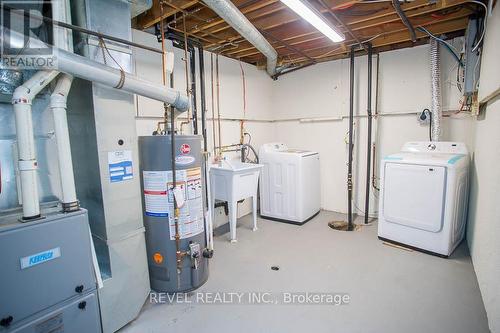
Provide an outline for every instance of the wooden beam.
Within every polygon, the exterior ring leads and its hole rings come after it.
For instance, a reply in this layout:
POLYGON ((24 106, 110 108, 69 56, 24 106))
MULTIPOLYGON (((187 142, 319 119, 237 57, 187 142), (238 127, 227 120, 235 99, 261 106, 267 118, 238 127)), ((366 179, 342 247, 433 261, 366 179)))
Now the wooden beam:
MULTIPOLYGON (((247 15, 247 18, 255 25, 259 28, 266 30, 289 23, 298 21, 302 20, 300 16, 295 13, 286 6, 280 3, 279 2, 273 10, 268 12, 262 13, 257 12, 252 15, 247 15)), ((335 2, 337 3, 332 9, 340 8, 343 6, 350 4, 354 4, 359 2, 362 0, 340 0, 335 2)), ((216 32, 219 32, 229 28, 229 24, 216 30, 216 32)), ((322 8, 319 12, 327 13, 327 9, 322 8)), ((242 14, 246 14, 243 10, 242 14)), ((210 30, 210 32, 214 32, 214 30, 210 30)))
MULTIPOLYGON (((387 30, 389 24, 398 23, 398 27, 401 19, 395 14, 389 16, 385 15, 379 16, 373 21, 370 19, 363 19, 364 25, 359 24, 354 27, 352 31, 358 31, 362 35, 367 35, 362 30, 372 29, 377 27, 381 27, 381 30, 387 30)), ((298 45, 318 40, 326 39, 325 37, 316 30, 312 28, 307 32, 297 36, 297 32, 301 30, 301 26, 295 28, 289 32, 290 37, 280 39, 295 47, 298 45)), ((418 16, 429 14, 434 11, 448 8, 466 3, 468 1, 462 0, 450 0, 445 4, 433 6, 433 10, 426 8, 421 8, 408 14, 408 17, 412 19, 412 22, 416 25, 422 24, 422 22, 414 22, 413 18, 418 20, 418 16)), ((253 46, 249 45, 248 48, 242 48, 234 51, 230 54, 234 56, 245 57, 251 55, 244 52, 249 51, 253 49, 255 54, 259 54, 253 46), (236 55, 239 53, 243 53, 243 54, 236 55)), ((280 34, 275 34, 276 38, 280 38, 280 34)), ((378 34, 376 33, 372 33, 368 37, 378 34)), ((453 18, 454 13, 449 15, 453 18)), ((463 12, 466 9, 462 9, 463 12)), ((472 13, 469 10, 468 13, 472 13)))
MULTIPOLYGON (((260 9, 270 5, 274 3, 279 3, 279 0, 267 0, 263 1, 258 1, 258 2, 246 7, 241 9, 240 11, 244 14, 248 14, 252 12, 260 9)), ((197 33, 201 32, 203 35, 203 31, 211 28, 218 25, 223 24, 228 28, 230 27, 224 20, 219 18, 220 19, 215 19, 211 22, 198 28, 188 31, 191 33, 197 33)))
MULTIPOLYGON (((466 16, 461 18, 432 24, 429 25, 428 30, 435 34, 442 34, 449 33, 465 29, 467 25, 468 19, 466 16)), ((406 29, 401 29, 401 30, 375 39, 371 42, 374 48, 378 48, 390 45, 394 45, 410 41, 410 39, 406 29)), ((345 55, 346 51, 338 51, 323 57, 311 54, 318 62, 331 60, 337 56, 345 55)), ((303 58, 294 58, 289 60, 289 62, 296 63, 305 63, 310 60, 303 58)), ((417 38, 420 39, 428 37, 424 32, 417 31, 417 38)), ((319 52, 318 48, 315 52, 319 52)))
POLYGON ((184 10, 198 3, 198 0, 192 0, 187 2, 182 0, 169 0, 170 3, 179 9, 171 8, 165 5, 163 7, 163 12, 160 3, 163 0, 155 0, 152 7, 144 13, 140 14, 137 18, 137 25, 143 29, 146 29, 161 21, 161 20, 180 12, 182 10, 184 10))

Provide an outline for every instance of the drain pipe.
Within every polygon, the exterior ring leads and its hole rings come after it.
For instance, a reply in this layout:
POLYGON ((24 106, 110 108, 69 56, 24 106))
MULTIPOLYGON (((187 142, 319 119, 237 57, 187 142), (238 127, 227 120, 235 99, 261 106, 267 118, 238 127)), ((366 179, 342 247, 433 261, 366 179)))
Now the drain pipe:
POLYGON ((441 90, 440 67, 439 45, 437 40, 433 38, 430 38, 430 57, 431 79, 431 97, 432 101, 431 106, 431 141, 439 141, 441 134, 441 122, 442 118, 441 99, 441 90))
MULTIPOLYGON (((95 61, 85 57, 74 54, 74 53, 55 48, 57 55, 57 68, 58 70, 82 79, 112 87, 167 103, 180 111, 186 111, 189 107, 189 103, 188 96, 175 89, 167 87, 139 78, 136 76, 95 61)), ((14 47, 22 48, 25 43, 25 38, 28 40, 30 47, 35 48, 37 47, 42 48, 48 47, 45 43, 10 30, 4 29, 4 34, 9 33, 11 44, 14 47)))
POLYGON ((347 187, 348 213, 348 231, 352 231, 354 228, 353 222, 352 205, 352 172, 353 150, 353 132, 354 110, 354 72, 355 52, 354 47, 351 47, 350 56, 350 101, 349 118, 349 122, 348 163, 347 187))
POLYGON ((262 53, 267 57, 267 71, 270 76, 276 75, 277 56, 278 58, 277 52, 265 38, 257 29, 238 9, 230 0, 203 0, 203 2, 223 19, 244 38, 258 49, 262 53))
POLYGON ((40 208, 38 195, 37 162, 36 158, 32 114, 32 99, 52 81, 59 73, 56 71, 39 71, 22 85, 15 89, 12 100, 15 116, 16 130, 18 153, 18 164, 20 175, 23 215, 22 220, 32 220, 40 217, 40 208))
POLYGON ((372 134, 372 111, 371 107, 372 101, 372 45, 370 42, 368 45, 368 80, 367 87, 368 85, 367 98, 367 152, 366 177, 365 200, 365 210, 364 223, 368 225, 369 213, 370 196, 371 158, 372 134))

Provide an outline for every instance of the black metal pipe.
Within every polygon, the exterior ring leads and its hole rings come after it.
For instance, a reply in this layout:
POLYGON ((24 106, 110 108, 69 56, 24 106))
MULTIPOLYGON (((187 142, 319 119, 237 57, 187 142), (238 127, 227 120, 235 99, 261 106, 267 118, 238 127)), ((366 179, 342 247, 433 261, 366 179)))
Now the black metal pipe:
POLYGON ((200 81, 200 89, 201 111, 201 122, 204 150, 206 152, 208 148, 207 143, 206 114, 206 105, 205 84, 205 80, 204 57, 204 51, 202 45, 198 46, 199 59, 200 81))
POLYGON ((405 26, 407 27, 410 35, 411 40, 415 43, 417 39, 415 30, 413 26, 404 12, 399 1, 400 0, 392 0, 392 4, 396 12, 405 26))
POLYGON ((367 165, 365 197, 365 214, 364 223, 368 225, 369 213, 370 196, 371 158, 372 129, 372 111, 371 107, 372 101, 372 46, 370 42, 368 45, 368 80, 367 103, 367 165))
MULTIPOLYGON (((200 88, 201 110, 201 124, 203 141, 204 155, 204 161, 208 158, 207 154, 208 150, 207 136, 206 119, 206 115, 207 111, 206 106, 205 81, 204 56, 204 50, 200 42, 198 46, 199 59, 200 81, 200 88)), ((207 198, 205 204, 208 209, 208 200, 208 181, 207 177, 204 177, 205 198, 207 198)), ((205 165, 206 168, 206 162, 205 165)))
POLYGON ((194 135, 198 135, 198 118, 196 94, 196 65, 195 63, 196 59, 195 50, 193 46, 188 43, 189 57, 190 76, 191 86, 190 91, 191 89, 191 101, 193 133, 194 135))
POLYGON ((348 213, 348 231, 352 231, 354 229, 352 211, 352 171, 353 149, 353 132, 354 110, 354 71, 355 51, 354 47, 351 47, 350 56, 350 101, 349 118, 349 122, 348 163, 347 187, 348 213))
MULTIPOLYGON (((196 66, 195 51, 194 47, 198 47, 199 51, 200 81, 201 100, 202 116, 202 135, 203 133, 203 113, 206 108, 205 97, 204 68, 203 48, 201 42, 189 38, 185 38, 181 34, 167 30, 165 33, 166 38, 173 41, 173 46, 184 49, 184 44, 187 40, 187 47, 189 54, 190 80, 191 82, 191 94, 192 116, 193 134, 198 135, 198 115, 196 99, 196 66)), ((157 24, 156 29, 157 38, 161 38, 159 28, 157 24)), ((203 136, 204 140, 204 147, 206 152, 206 132, 203 136)))
POLYGON ((145 45, 137 43, 124 39, 99 32, 90 30, 82 27, 67 23, 55 20, 49 17, 36 15, 31 11, 26 11, 24 10, 20 12, 15 10, 16 8, 11 7, 5 4, 1 6, 2 11, 4 10, 9 12, 15 15, 22 15, 31 20, 37 19, 47 23, 50 23, 56 26, 78 32, 112 41, 122 44, 150 51, 151 52, 162 54, 162 51, 152 47, 145 45))

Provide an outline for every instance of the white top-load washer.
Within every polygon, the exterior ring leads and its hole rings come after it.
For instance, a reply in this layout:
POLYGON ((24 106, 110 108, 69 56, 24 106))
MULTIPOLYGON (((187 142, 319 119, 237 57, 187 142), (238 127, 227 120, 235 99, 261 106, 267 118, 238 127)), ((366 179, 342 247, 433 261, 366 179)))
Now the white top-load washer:
POLYGON ((380 239, 405 245, 426 252, 444 257, 448 257, 458 245, 464 236, 467 210, 469 162, 470 158, 465 144, 456 142, 408 142, 403 147, 401 152, 385 157, 381 164, 381 185, 379 206, 378 235, 380 239))
POLYGON ((284 143, 269 143, 261 146, 259 150, 259 163, 264 165, 260 177, 260 214, 264 218, 296 224, 303 224, 316 215, 320 209, 320 183, 319 156, 318 152, 290 149, 284 143))

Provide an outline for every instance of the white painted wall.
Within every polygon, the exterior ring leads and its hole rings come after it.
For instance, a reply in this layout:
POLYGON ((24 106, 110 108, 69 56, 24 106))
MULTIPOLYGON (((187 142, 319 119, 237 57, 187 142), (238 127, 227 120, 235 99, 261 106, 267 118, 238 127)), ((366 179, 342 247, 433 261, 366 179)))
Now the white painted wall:
MULTIPOLYGON (((276 124, 277 140, 282 141, 293 147, 319 151, 321 164, 322 194, 322 208, 342 212, 347 211, 347 192, 346 188, 347 168, 347 149, 349 98, 349 58, 317 65, 283 76, 274 85, 273 112, 279 120, 276 124), (314 123, 307 118, 317 119, 314 123), (296 118, 305 118, 302 122, 296 118), (290 121, 284 119, 296 119, 290 121)), ((398 151, 404 142, 414 140, 428 140, 428 126, 421 126, 417 121, 416 113, 430 107, 431 95, 428 46, 417 47, 382 53, 379 66, 378 121, 378 134, 377 158, 398 151)), ((356 117, 355 136, 354 171, 355 205, 360 208, 359 213, 363 216, 366 170, 366 146, 367 56, 355 58, 355 88, 354 113, 356 117)), ((441 50, 442 58, 442 70, 443 110, 453 110, 459 108, 460 94, 454 85, 457 63, 446 50, 441 50)), ((469 140, 473 122, 470 118, 446 118, 443 123, 443 140, 464 141, 470 145, 469 140)), ((375 214, 377 210, 377 192, 372 190, 370 213, 375 214)), ((373 76, 372 110, 375 110, 375 95, 376 77, 375 72, 373 76)), ((376 56, 373 61, 374 73, 376 67, 376 56)), ((462 40, 455 40, 457 48, 462 40)), ((377 125, 374 120, 374 130, 377 125)))
MULTIPOLYGON (((346 212, 346 168, 347 146, 345 142, 348 126, 347 116, 349 109, 349 63, 347 59, 320 64, 284 76, 274 83, 265 72, 243 63, 247 84, 247 114, 243 115, 243 95, 240 62, 220 56, 220 87, 223 145, 239 142, 239 122, 233 119, 247 118, 246 128, 253 136, 252 142, 257 149, 264 142, 281 141, 292 147, 319 151, 321 157, 322 209, 346 212)), ((474 151, 468 232, 467 237, 492 332, 500 332, 500 248, 500 209, 498 203, 500 191, 500 104, 498 99, 488 105, 485 119, 478 121, 468 117, 452 117, 443 119, 443 140, 463 141, 474 151)), ((374 123, 374 130, 378 135, 377 158, 398 151, 404 142, 414 140, 428 140, 428 127, 419 125, 415 114, 430 106, 430 82, 428 46, 412 48, 382 53, 380 57, 378 108, 380 115, 374 123)), ((364 198, 366 142, 366 57, 357 57, 356 62, 355 108, 356 122, 355 130, 356 144, 354 162, 355 205, 364 210, 364 198)), ((498 44, 500 32, 499 12, 497 8, 489 22, 481 73, 480 99, 499 87, 499 70, 500 48, 498 44)), ((442 49, 443 110, 454 110, 458 108, 460 95, 454 85, 456 63, 446 51, 442 49)), ((149 135, 164 112, 161 104, 138 96, 137 105, 137 131, 139 135, 149 135)), ((136 74, 161 83, 161 57, 147 52, 136 50, 136 74)), ((175 49, 175 87, 185 90, 183 51, 175 49)), ((211 116, 210 53, 205 53, 207 100, 208 111, 211 116)), ((134 30, 134 40, 160 48, 154 36, 134 30)), ((370 214, 375 214, 377 209, 377 192, 372 190, 370 214)), ((209 147, 213 147, 212 122, 208 121, 209 147)), ((374 74, 373 110, 375 110, 375 86, 376 78, 374 74)), ((240 216, 248 212, 247 204, 240 212, 240 216)), ((221 215, 216 224, 224 223, 225 218, 221 215)), ((459 48, 461 40, 454 40, 459 48)))
MULTIPOLYGON (((237 119, 246 119, 245 128, 252 136, 252 145, 258 149, 261 144, 275 140, 274 124, 269 121, 272 86, 273 82, 264 71, 257 70, 254 66, 245 63, 241 63, 244 72, 246 84, 246 114, 244 114, 243 101, 243 84, 240 63, 235 60, 224 57, 219 57, 219 78, 222 145, 238 143, 240 139, 240 123, 237 119)), ((136 96, 137 113, 136 126, 138 135, 150 135, 157 128, 157 124, 163 117, 163 103, 140 96, 136 96)), ((138 49, 134 49, 135 69, 137 76, 162 84, 161 63, 161 55, 138 49)), ((213 152, 213 124, 211 118, 212 113, 211 74, 211 53, 204 52, 206 96, 208 114, 207 133, 209 150, 213 152)), ((174 87, 182 91, 186 91, 184 51, 173 47, 171 42, 167 42, 167 51, 174 52, 174 87)), ((133 41, 153 47, 161 50, 161 45, 153 35, 133 29, 133 41)), ((251 211, 251 201, 239 205, 239 216, 247 214, 251 211)), ((216 222, 215 226, 225 223, 227 219, 223 214, 223 209, 217 211, 219 217, 216 222)), ((198 84, 198 111, 201 115, 200 93, 198 84)), ((237 153, 227 153, 228 158, 236 158, 237 153)), ((196 61, 197 69, 197 81, 199 78, 198 57, 196 61)), ((190 134, 189 128, 185 127, 184 134, 190 134)), ((199 120, 199 130, 201 135, 201 120, 199 120)), ((214 82, 214 96, 216 87, 214 82)))
MULTIPOLYGON (((316 65, 281 77, 278 81, 271 81, 266 73, 246 64, 242 64, 246 77, 247 113, 243 115, 243 95, 240 62, 220 56, 219 60, 220 80, 220 105, 222 121, 222 141, 224 145, 239 142, 239 122, 230 119, 247 119, 246 128, 252 135, 254 146, 258 149, 263 142, 282 141, 293 147, 319 151, 321 156, 322 208, 342 212, 346 212, 346 164, 347 146, 345 142, 348 125, 347 117, 349 109, 349 60, 345 59, 316 65), (326 121, 302 122, 302 118, 329 118, 326 121)), ((415 114, 430 105, 430 82, 428 46, 421 46, 413 48, 383 53, 380 57, 380 67, 378 111, 381 115, 378 121, 380 142, 378 148, 378 157, 397 151, 406 140, 427 140, 428 127, 418 125, 415 114)), ((355 203, 359 208, 364 207, 364 193, 366 132, 365 127, 367 76, 367 56, 356 58, 355 77, 355 115, 360 116, 356 121, 355 180, 356 198, 355 203)), ((137 102, 138 108, 137 131, 140 136, 152 133, 163 112, 162 104, 139 96, 137 102)), ((457 109, 459 102, 459 95, 453 84, 455 76, 456 63, 447 52, 442 51, 443 77, 443 109, 457 109)), ((138 50, 135 57, 137 74, 161 83, 161 57, 146 51, 138 50)), ((444 139, 465 141, 472 122, 468 120, 447 119, 444 123, 444 139)), ((175 88, 185 90, 183 52, 167 43, 167 49, 175 52, 175 88)), ((154 35, 134 30, 134 40, 154 47, 161 48, 154 35)), ((205 52, 205 61, 208 111, 211 116, 210 53, 205 52)), ((208 124, 209 147, 213 147, 211 120, 208 124)), ((376 191, 372 195, 371 214, 376 212, 376 191)), ((373 79, 373 111, 375 107, 376 74, 373 79)), ((462 40, 454 40, 458 48, 462 40)), ((377 65, 374 57, 374 71, 377 65)))
MULTIPOLYGON (((467 238, 469 247, 489 321, 489 325, 492 332, 500 332, 500 207, 499 202, 500 188, 500 100, 498 97, 487 105, 486 109, 475 124, 475 139, 471 178, 471 186, 467 238)), ((500 68, 498 64, 500 57, 500 10, 497 5, 489 22, 485 37, 484 52, 482 60, 479 92, 480 100, 500 87, 500 68)))

